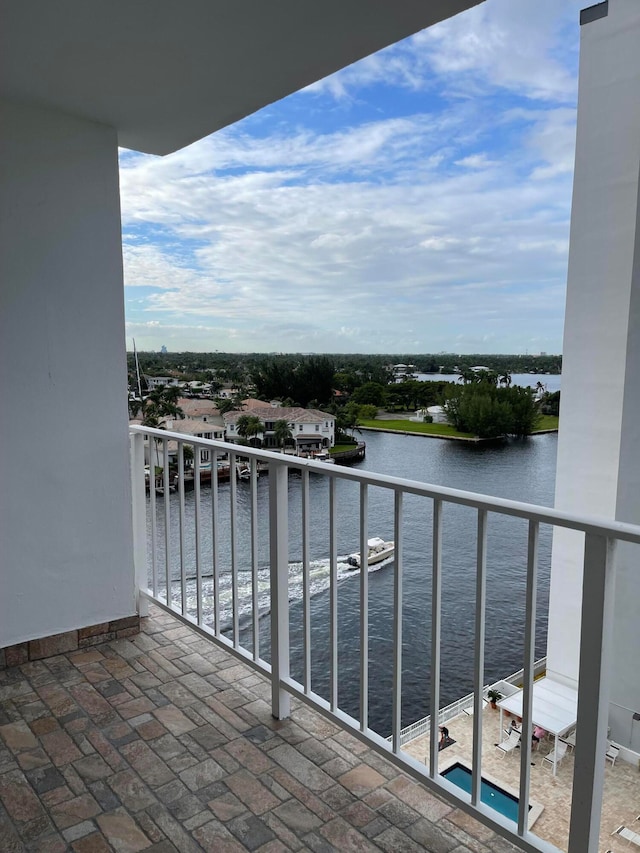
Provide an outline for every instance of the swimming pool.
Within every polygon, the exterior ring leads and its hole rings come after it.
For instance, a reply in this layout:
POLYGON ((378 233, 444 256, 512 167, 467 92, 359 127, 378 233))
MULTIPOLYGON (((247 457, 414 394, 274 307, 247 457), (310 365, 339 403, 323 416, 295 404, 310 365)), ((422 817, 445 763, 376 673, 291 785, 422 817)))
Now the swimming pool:
MULTIPOLYGON (((519 802, 518 798, 508 793, 492 782, 482 778, 481 783, 481 802, 491 807, 510 820, 517 822, 519 802)), ((441 773, 442 776, 466 792, 471 793, 472 771, 460 763, 455 763, 441 773)))

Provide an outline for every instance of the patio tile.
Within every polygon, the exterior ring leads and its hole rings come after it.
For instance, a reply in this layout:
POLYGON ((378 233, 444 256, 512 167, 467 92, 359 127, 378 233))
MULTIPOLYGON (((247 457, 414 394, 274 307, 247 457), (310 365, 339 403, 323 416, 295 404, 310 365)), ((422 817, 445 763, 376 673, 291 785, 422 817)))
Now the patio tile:
MULTIPOLYGON (((143 634, 5 670, 0 685, 0 843, 0 851, 100 853, 143 850, 152 853, 239 853, 246 850, 275 853, 287 850, 336 851, 429 851, 433 853, 507 853, 513 846, 403 773, 349 734, 294 700, 291 719, 279 722, 271 717, 269 685, 261 676, 153 607, 153 616, 142 621, 143 634)), ((562 848, 565 835, 574 759, 565 759, 555 779, 541 768, 537 755, 532 770, 532 798, 542 790, 549 799, 534 829, 562 848)), ((637 813, 628 807, 639 798, 637 769, 618 764, 605 770, 605 792, 615 803, 606 807, 601 847, 619 853, 623 850, 609 834, 616 825, 632 822, 637 813)), ((483 730, 490 747, 482 769, 516 788, 520 762, 496 758, 492 744, 497 738, 498 716, 489 712, 483 730)), ((456 741, 450 756, 469 754, 471 719, 452 721, 456 741)), ((419 741, 404 748, 423 762, 429 748, 419 741)))

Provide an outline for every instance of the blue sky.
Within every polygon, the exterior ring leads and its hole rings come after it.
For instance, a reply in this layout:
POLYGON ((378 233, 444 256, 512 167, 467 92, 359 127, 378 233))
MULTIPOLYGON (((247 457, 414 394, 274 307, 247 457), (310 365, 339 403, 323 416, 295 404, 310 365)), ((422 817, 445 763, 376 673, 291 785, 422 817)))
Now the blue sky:
POLYGON ((176 153, 163 158, 121 151, 121 181, 128 349, 134 336, 139 350, 270 352, 494 353, 561 352, 575 131, 580 8, 588 3, 569 0, 487 0, 484 4, 374 55, 176 153))

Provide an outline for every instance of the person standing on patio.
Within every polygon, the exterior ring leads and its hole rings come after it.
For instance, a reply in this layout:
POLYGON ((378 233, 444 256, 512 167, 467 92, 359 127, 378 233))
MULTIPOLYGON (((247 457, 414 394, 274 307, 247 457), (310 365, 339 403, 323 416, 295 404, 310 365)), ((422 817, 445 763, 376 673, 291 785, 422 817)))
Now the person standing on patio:
POLYGON ((539 745, 540 740, 546 735, 546 731, 539 726, 535 725, 532 734, 532 750, 537 750, 539 745))

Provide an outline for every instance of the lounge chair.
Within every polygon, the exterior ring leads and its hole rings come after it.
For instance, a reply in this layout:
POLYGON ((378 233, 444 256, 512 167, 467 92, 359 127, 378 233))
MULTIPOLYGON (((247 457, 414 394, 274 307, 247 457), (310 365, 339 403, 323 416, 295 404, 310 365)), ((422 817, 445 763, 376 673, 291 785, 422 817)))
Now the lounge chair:
POLYGON ((613 745, 609 743, 605 755, 605 759, 611 762, 612 766, 614 765, 620 751, 619 747, 613 745))
POLYGON ((567 750, 567 744, 562 741, 558 741, 557 747, 555 748, 545 756, 542 761, 542 766, 545 766, 545 762, 548 762, 551 767, 560 763, 566 754, 567 750))
POLYGON ((611 834, 614 835, 618 835, 626 840, 631 844, 640 847, 640 834, 637 833, 622 825, 611 834))
POLYGON ((512 731, 507 740, 503 741, 502 743, 496 744, 496 749, 503 755, 512 752, 520 743, 521 737, 521 733, 516 731, 512 731))

